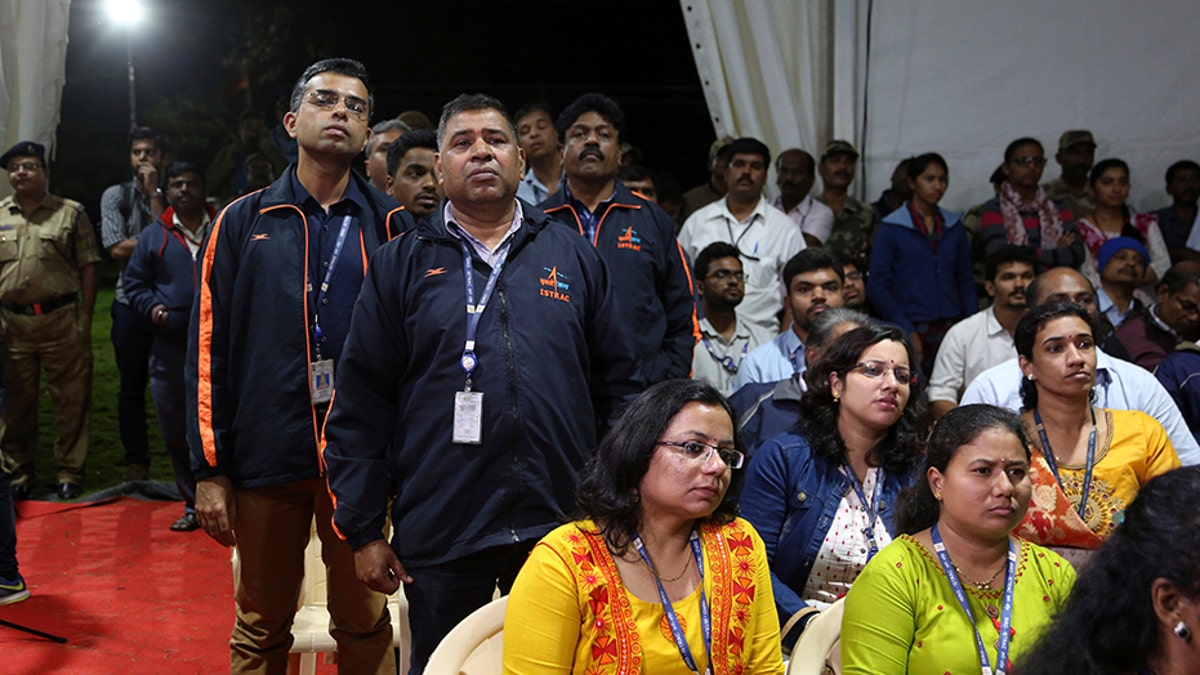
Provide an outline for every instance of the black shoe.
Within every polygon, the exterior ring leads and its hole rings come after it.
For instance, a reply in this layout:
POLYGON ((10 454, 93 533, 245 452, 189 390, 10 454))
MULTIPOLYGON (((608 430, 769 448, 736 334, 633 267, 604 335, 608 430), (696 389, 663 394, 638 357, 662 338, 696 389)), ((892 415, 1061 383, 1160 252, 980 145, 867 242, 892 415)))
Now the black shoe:
POLYGON ((59 484, 58 495, 61 500, 70 500, 78 498, 82 492, 81 487, 77 484, 68 482, 64 482, 59 484))
POLYGON ((14 500, 25 500, 29 499, 31 492, 31 486, 29 482, 22 483, 11 485, 11 495, 14 500))
POLYGON ((171 525, 169 529, 173 531, 177 531, 184 532, 193 531, 199 528, 197 517, 195 513, 186 513, 171 525))

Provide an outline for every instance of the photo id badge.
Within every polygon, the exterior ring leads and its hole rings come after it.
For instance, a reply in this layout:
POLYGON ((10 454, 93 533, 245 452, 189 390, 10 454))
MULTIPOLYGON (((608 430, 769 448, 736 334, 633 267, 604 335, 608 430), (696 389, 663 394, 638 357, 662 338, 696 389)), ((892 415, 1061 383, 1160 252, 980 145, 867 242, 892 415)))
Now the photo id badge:
POLYGON ((322 404, 329 403, 332 398, 334 386, 333 359, 322 359, 309 364, 309 374, 310 396, 313 404, 322 404))
POLYGON ((482 441, 482 407, 483 393, 472 391, 457 391, 455 395, 453 437, 453 442, 459 444, 470 444, 479 445, 482 441))

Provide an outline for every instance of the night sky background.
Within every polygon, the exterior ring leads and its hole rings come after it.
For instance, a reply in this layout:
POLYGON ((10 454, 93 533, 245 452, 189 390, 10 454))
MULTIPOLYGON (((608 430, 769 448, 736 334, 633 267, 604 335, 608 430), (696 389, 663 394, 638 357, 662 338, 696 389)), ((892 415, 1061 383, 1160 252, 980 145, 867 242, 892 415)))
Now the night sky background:
MULTIPOLYGON (((618 99, 627 117, 625 138, 643 150, 643 164, 675 175, 685 189, 706 179, 707 148, 714 138, 679 4, 670 0, 592 0, 515 2, 472 0, 431 2, 343 0, 339 2, 300 0, 142 0, 147 14, 133 36, 139 124, 159 127, 171 137, 173 157, 207 164, 219 148, 233 141, 238 114, 252 107, 277 120, 275 107, 307 65, 323 57, 346 56, 362 60, 371 75, 376 101, 372 124, 414 107, 436 120, 442 104, 460 93, 481 91, 499 97, 512 111, 528 102, 544 98, 558 111, 582 92, 599 91, 618 99)), ((76 0, 71 3, 66 77, 51 191, 83 202, 95 218, 102 189, 129 176, 127 137, 129 122, 125 27, 112 23, 101 0, 76 0)))

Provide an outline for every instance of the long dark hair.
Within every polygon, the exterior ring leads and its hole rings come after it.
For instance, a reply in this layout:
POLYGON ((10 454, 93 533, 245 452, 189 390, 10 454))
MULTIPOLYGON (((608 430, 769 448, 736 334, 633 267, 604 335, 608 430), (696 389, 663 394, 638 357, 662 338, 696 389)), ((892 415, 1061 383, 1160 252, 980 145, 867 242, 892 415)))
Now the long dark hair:
MULTIPOLYGON (((688 404, 693 402, 722 408, 730 417, 736 449, 744 453, 745 449, 732 409, 724 397, 709 384, 694 380, 677 379, 661 382, 649 388, 633 402, 610 432, 605 436, 596 453, 583 470, 576 490, 577 510, 574 519, 590 518, 595 521, 610 548, 620 556, 629 546, 627 533, 641 525, 642 513, 638 488, 648 469, 661 437, 674 417, 688 404)), ((724 524, 731 521, 738 513, 736 497, 744 479, 744 470, 732 470, 731 482, 722 500, 706 521, 724 524)))
MULTIPOLYGON (((1027 312, 1020 320, 1014 333, 1014 341, 1018 354, 1025 357, 1026 361, 1033 361, 1033 350, 1037 334, 1047 323, 1055 319, 1065 317, 1077 317, 1084 321, 1088 327, 1094 342, 1099 343, 1100 328, 1095 317, 1085 308, 1078 304, 1067 302, 1054 302, 1036 306, 1027 312)), ((1024 410, 1031 410, 1037 407, 1038 393, 1036 382, 1022 376, 1020 387, 1020 392, 1024 410)))
POLYGON ((926 458, 924 472, 913 484, 903 490, 897 501, 896 512, 898 530, 902 533, 913 534, 932 527, 940 517, 940 505, 933 495, 926 477, 930 468, 936 468, 944 474, 950 461, 960 448, 969 444, 985 431, 995 429, 1012 433, 1021 443, 1028 461, 1030 457, 1030 440, 1020 418, 1012 412, 992 405, 974 404, 954 408, 941 418, 933 428, 926 447, 926 458))
POLYGON ((1146 665, 1151 655, 1160 651, 1158 622, 1150 590, 1155 579, 1166 579, 1193 602, 1200 601, 1200 512, 1193 507, 1200 502, 1200 466, 1175 469, 1146 483, 1124 513, 1124 519, 1079 576, 1064 608, 1049 628, 1019 663, 1019 675, 1104 675, 1133 672, 1146 665))
MULTIPOLYGON (((834 399, 829 376, 834 372, 844 381, 848 372, 858 364, 864 352, 873 345, 888 339, 902 344, 907 352, 910 368, 917 368, 917 361, 912 347, 901 329, 888 325, 867 325, 848 331, 823 347, 819 359, 805 374, 808 390, 801 399, 799 427, 815 455, 833 464, 839 464, 846 455, 846 448, 837 428, 839 405, 834 399)), ((899 419, 889 430, 884 440, 873 452, 886 471, 907 476, 919 462, 921 441, 925 431, 925 405, 921 395, 921 386, 919 381, 910 385, 907 403, 899 419)))

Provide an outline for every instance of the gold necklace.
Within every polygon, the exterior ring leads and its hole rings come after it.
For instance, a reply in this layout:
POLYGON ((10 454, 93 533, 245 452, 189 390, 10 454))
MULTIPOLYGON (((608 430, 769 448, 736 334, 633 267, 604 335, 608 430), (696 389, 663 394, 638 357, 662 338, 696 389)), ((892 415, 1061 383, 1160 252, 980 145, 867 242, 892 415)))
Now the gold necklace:
POLYGON ((655 575, 660 581, 668 583, 676 581, 680 579, 687 572, 690 562, 690 557, 685 559, 685 563, 684 567, 680 573, 674 577, 666 578, 659 576, 654 572, 655 575))
POLYGON ((990 590, 992 582, 994 581, 1000 572, 1006 568, 1003 566, 994 573, 986 581, 980 582, 967 577, 957 565, 952 562, 952 566, 955 570, 959 577, 963 579, 980 590, 990 590))

